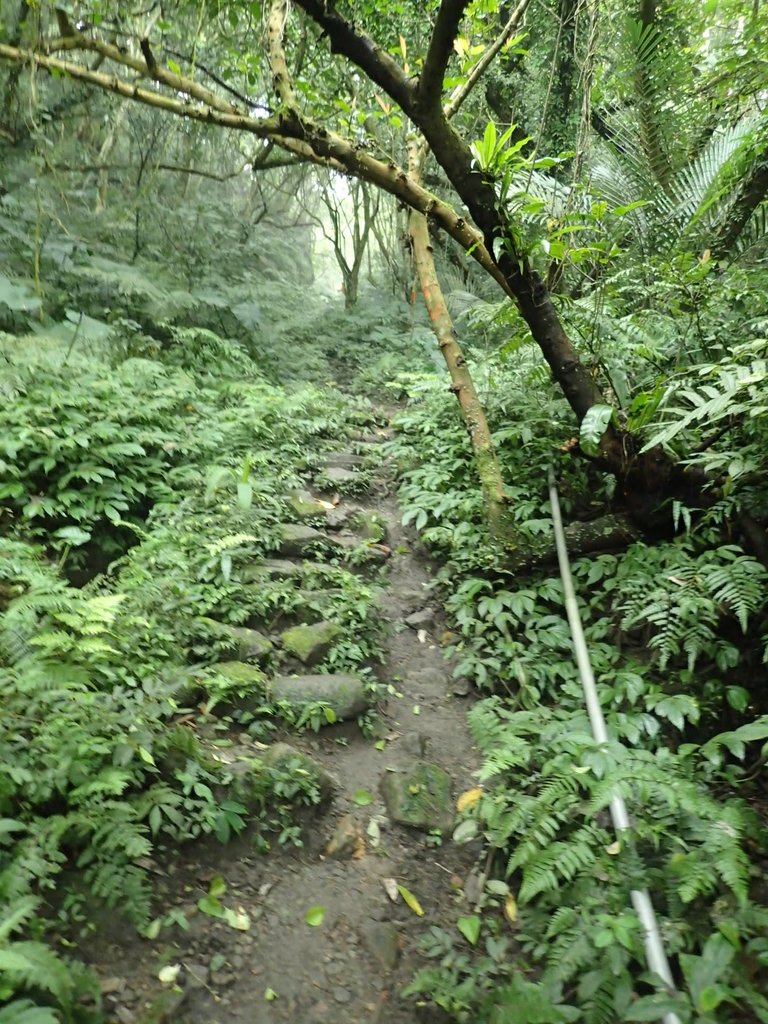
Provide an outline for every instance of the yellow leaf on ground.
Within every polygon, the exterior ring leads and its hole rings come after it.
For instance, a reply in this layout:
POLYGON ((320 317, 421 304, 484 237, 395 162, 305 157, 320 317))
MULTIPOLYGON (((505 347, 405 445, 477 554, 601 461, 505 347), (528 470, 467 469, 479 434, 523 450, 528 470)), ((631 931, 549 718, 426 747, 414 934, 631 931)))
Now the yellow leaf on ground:
POLYGON ((417 916, 424 916, 424 911, 418 900, 408 889, 401 885, 397 886, 398 891, 406 904, 417 916))
POLYGON ((458 797, 456 805, 458 811, 463 812, 473 808, 478 802, 483 792, 482 787, 477 787, 464 792, 458 797))

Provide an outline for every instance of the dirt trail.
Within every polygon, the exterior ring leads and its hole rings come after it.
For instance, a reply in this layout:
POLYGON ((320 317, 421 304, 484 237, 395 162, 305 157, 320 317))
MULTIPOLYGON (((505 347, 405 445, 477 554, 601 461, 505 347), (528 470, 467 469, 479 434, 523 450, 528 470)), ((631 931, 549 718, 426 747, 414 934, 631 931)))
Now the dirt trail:
MULTIPOLYGON (((266 856, 256 854, 244 838, 226 846, 210 843, 181 847, 176 862, 164 865, 167 908, 178 904, 191 911, 189 931, 164 932, 154 943, 120 936, 91 955, 103 980, 108 1018, 121 1023, 175 1021, 191 1024, 318 1024, 370 1022, 397 1024, 436 1019, 399 995, 423 960, 416 949, 420 938, 435 923, 454 929, 456 917, 468 909, 463 887, 473 868, 477 848, 453 845, 449 826, 441 838, 391 822, 380 789, 385 776, 401 777, 420 762, 441 766, 451 778, 451 808, 458 793, 472 786, 476 761, 466 726, 467 701, 457 690, 438 642, 443 626, 429 590, 430 566, 411 550, 395 500, 390 496, 391 470, 370 441, 368 450, 379 464, 371 494, 353 504, 378 514, 385 521, 391 554, 379 603, 386 626, 385 664, 376 674, 398 690, 380 706, 382 750, 352 722, 285 739, 323 765, 338 783, 332 803, 305 826, 303 850, 276 848, 266 856), (246 932, 194 911, 214 875, 226 879, 226 903, 243 907, 253 923, 246 932), (418 917, 400 897, 394 902, 385 888, 392 878, 419 899, 425 915, 418 917), (156 976, 163 965, 180 965, 177 992, 164 990, 156 976), (326 908, 322 925, 310 928, 304 917, 313 905, 326 908), (374 802, 358 807, 353 794, 367 789, 374 802), (411 627, 404 621, 419 612, 411 627)), ((360 444, 339 448, 342 456, 362 451, 360 444)))

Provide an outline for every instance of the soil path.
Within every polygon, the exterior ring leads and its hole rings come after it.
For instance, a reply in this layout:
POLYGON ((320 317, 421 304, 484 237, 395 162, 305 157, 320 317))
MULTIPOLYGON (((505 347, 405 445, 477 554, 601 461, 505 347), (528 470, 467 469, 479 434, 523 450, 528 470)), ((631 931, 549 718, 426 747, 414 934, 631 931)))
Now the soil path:
POLYGON ((318 733, 284 737, 328 770, 337 782, 332 803, 306 824, 304 849, 276 848, 266 856, 257 854, 244 838, 226 846, 209 843, 182 847, 160 881, 166 908, 180 905, 189 916, 189 931, 175 929, 152 942, 118 936, 90 954, 100 975, 109 1019, 125 1024, 169 1020, 194 1024, 364 1024, 392 1024, 439 1019, 419 1010, 400 993, 424 961, 417 945, 432 924, 455 930, 455 919, 470 908, 465 891, 474 872, 475 848, 452 844, 450 824, 441 836, 393 823, 382 796, 382 779, 403 778, 424 763, 445 769, 451 781, 450 808, 460 792, 472 786, 476 760, 466 726, 467 698, 461 695, 438 643, 443 626, 430 590, 431 567, 411 549, 392 490, 392 472, 382 453, 380 436, 340 447, 342 459, 362 453, 376 466, 372 491, 354 504, 383 518, 392 554, 382 575, 381 611, 386 626, 385 663, 376 673, 395 690, 380 707, 380 727, 373 738, 364 737, 355 723, 336 724, 318 733), (251 929, 241 932, 195 910, 215 875, 225 878, 227 904, 241 906, 251 918, 251 929), (179 966, 176 989, 163 988, 157 975, 163 965, 179 966), (425 914, 419 917, 393 888, 393 880, 418 898, 425 914), (304 921, 308 910, 316 905, 326 909, 322 924, 313 928, 304 921), (361 789, 372 795, 372 803, 359 806, 361 789))

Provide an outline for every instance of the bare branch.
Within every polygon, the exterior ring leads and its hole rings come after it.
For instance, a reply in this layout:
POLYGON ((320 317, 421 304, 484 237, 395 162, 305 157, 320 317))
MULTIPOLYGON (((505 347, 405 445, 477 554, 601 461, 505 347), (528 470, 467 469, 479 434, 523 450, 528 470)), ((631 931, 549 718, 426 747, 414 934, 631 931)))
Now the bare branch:
POLYGON ((469 0, 442 0, 429 43, 418 85, 418 101, 426 107, 434 107, 440 104, 446 67, 451 54, 454 40, 469 0))

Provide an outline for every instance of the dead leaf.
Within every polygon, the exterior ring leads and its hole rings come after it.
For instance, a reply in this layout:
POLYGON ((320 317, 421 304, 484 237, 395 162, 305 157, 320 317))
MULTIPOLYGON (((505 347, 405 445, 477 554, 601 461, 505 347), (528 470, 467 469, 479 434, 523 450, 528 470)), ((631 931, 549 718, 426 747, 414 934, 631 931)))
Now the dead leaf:
POLYGON ((181 968, 181 964, 176 964, 163 966, 158 973, 158 978, 161 983, 165 985, 175 984, 181 968))
POLYGON ((361 832, 359 827, 351 815, 344 815, 339 820, 333 834, 324 851, 325 855, 339 859, 352 858, 362 838, 361 832))
POLYGON ((402 33, 399 37, 400 48, 404 61, 407 56, 407 46, 406 41, 402 33))
POLYGON ((374 98, 384 113, 388 116, 391 110, 391 106, 384 101, 377 93, 374 98))
POLYGON ((399 897, 398 890, 398 886, 395 878, 385 877, 382 878, 382 882, 389 898, 392 902, 397 902, 399 897))
POLYGON ((617 840, 605 848, 605 852, 612 856, 615 856, 619 854, 621 850, 621 840, 617 840))
POLYGON ((483 793, 482 787, 477 787, 462 793, 458 798, 456 804, 457 811, 462 813, 474 807, 479 801, 483 793))

